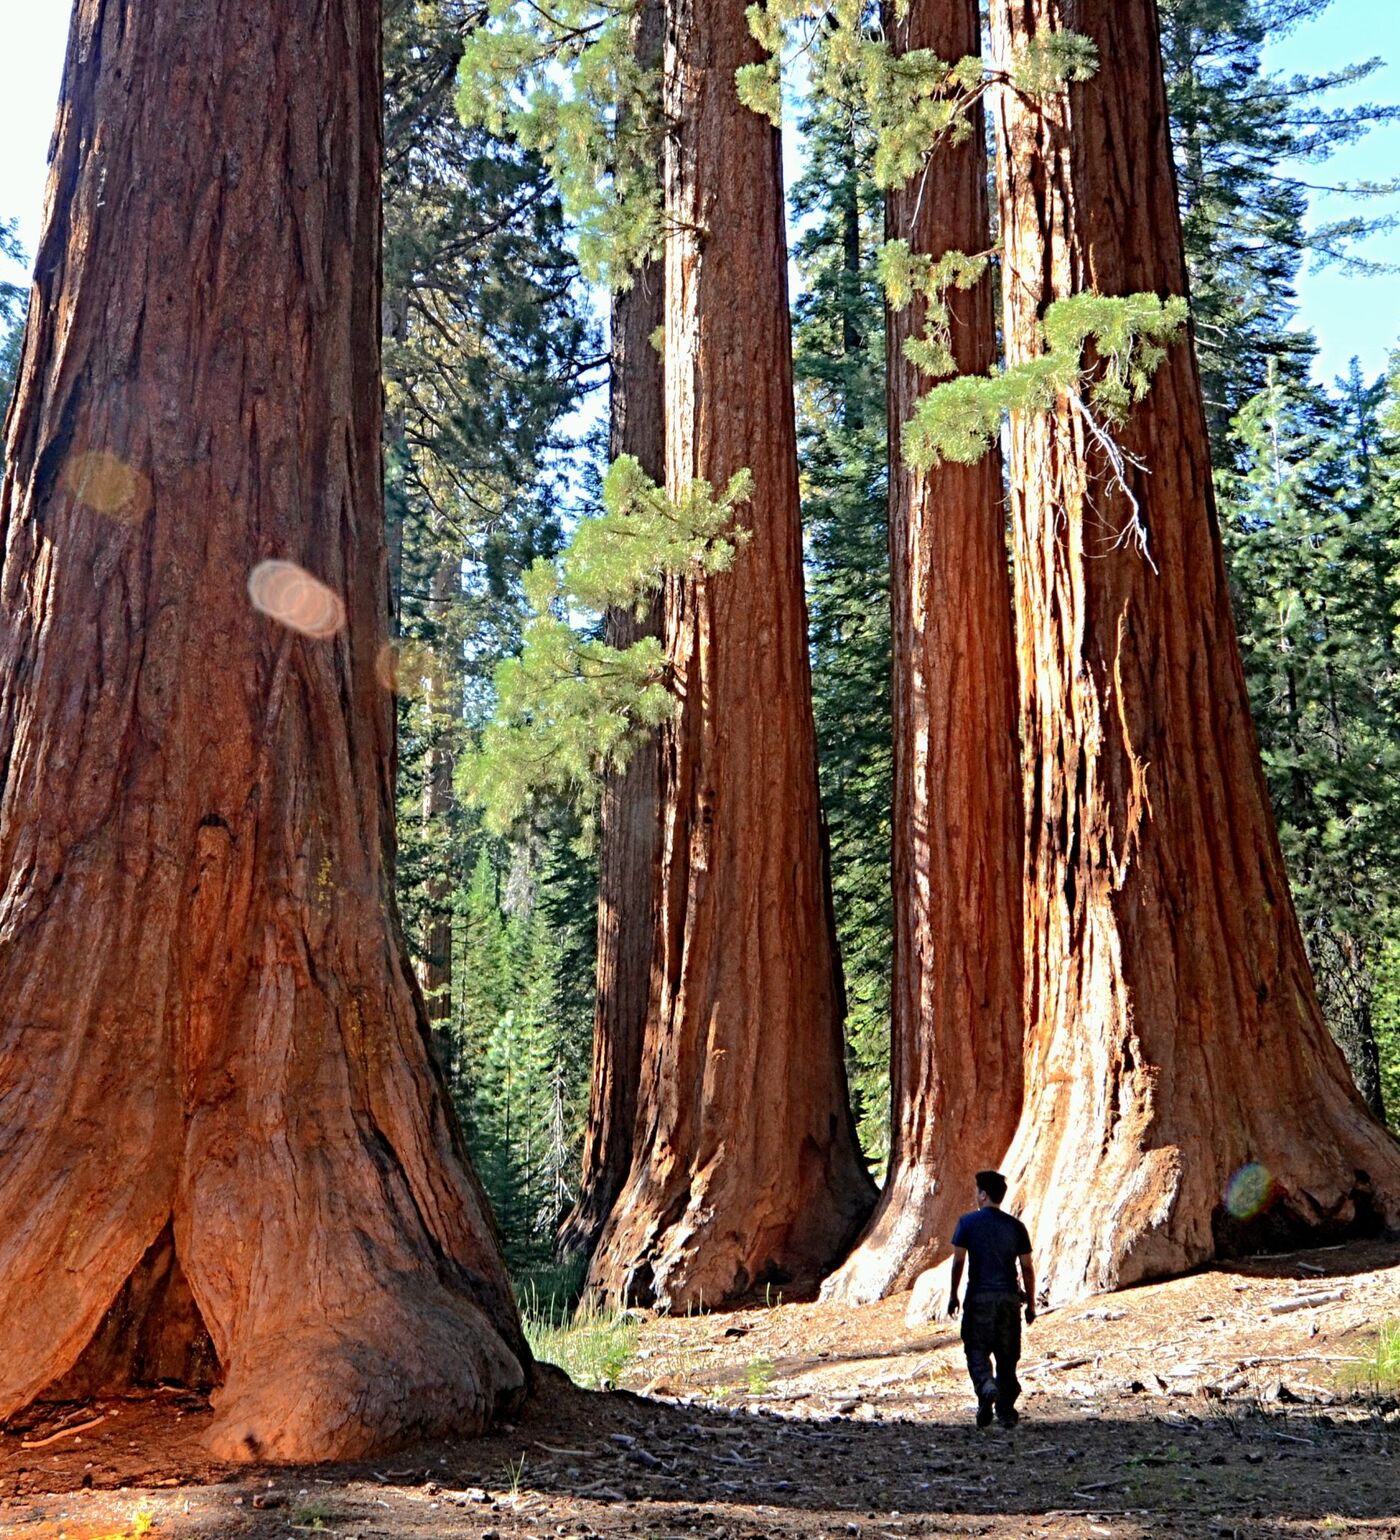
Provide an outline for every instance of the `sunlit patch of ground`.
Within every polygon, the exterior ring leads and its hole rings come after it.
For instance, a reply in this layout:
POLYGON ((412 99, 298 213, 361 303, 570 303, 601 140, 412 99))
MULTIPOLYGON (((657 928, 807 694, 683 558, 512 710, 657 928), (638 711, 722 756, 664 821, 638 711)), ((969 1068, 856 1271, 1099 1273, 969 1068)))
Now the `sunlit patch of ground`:
POLYGON ((369 1540, 540 1540, 597 1535, 653 1540, 888 1540, 937 1535, 1160 1540, 1309 1535, 1400 1536, 1400 1405, 1389 1391, 1355 1381, 1384 1346, 1382 1323, 1400 1319, 1400 1245, 1375 1243, 1257 1262, 1094 1300, 1044 1316, 1027 1335, 1025 1421, 1014 1433, 975 1430, 956 1337, 945 1323, 907 1328, 902 1299, 860 1309, 799 1303, 688 1319, 592 1323, 578 1341, 556 1331, 549 1348, 640 1393, 584 1393, 544 1369, 540 1393, 517 1426, 485 1441, 434 1444, 369 1466, 237 1472, 205 1460, 197 1438, 209 1414, 196 1398, 173 1394, 108 1405, 104 1423, 29 1451, 55 1430, 93 1417, 93 1407, 48 1409, 0 1436, 0 1531, 18 1536, 127 1537, 136 1512, 150 1514, 152 1535, 277 1540, 312 1532, 369 1540))

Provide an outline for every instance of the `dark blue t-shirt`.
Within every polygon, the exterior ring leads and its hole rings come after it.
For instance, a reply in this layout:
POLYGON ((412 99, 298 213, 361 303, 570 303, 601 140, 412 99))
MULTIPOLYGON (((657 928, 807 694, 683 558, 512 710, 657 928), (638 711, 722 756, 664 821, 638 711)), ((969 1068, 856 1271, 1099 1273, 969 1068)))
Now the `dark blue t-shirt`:
POLYGON ((962 1215, 954 1231, 951 1245, 967 1250, 969 1262, 968 1298, 980 1294, 1020 1294, 1015 1260, 1031 1252, 1031 1242, 1027 1229, 1019 1219, 996 1208, 988 1207, 962 1215))

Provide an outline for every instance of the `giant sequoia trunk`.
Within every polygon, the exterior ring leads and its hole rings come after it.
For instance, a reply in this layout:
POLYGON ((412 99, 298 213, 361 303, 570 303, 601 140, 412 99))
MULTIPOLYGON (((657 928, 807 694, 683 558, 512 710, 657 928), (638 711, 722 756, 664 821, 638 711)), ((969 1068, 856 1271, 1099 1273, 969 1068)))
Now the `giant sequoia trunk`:
MULTIPOLYGON (((590 1257, 630 1169, 653 951, 656 881, 660 847, 659 738, 651 738, 634 753, 625 770, 606 775, 601 798, 595 1011, 590 1101, 578 1198, 560 1230, 559 1253, 590 1257)), ((663 364, 652 336, 663 323, 663 274, 659 263, 644 267, 629 290, 615 296, 613 312, 610 456, 633 455, 653 482, 664 480, 663 364)), ((606 641, 622 649, 647 636, 661 636, 661 604, 659 599, 642 618, 626 607, 609 611, 605 621, 606 641)), ((660 21, 660 4, 648 4, 642 15, 660 21)))
MULTIPOLYGON (((1177 344, 1121 437, 1146 469, 1123 468, 1143 512, 1152 564, 1119 537, 1130 512, 1080 414, 1065 400, 1052 415, 1013 418, 1010 443, 1026 809, 1028 1043, 1025 1112, 1006 1166, 1016 1202, 1031 1225, 1049 1294, 1057 1299, 1187 1269, 1224 1250, 1283 1237, 1400 1221, 1400 1148, 1365 1111, 1320 1017, 1268 803, 1228 601, 1198 374, 1190 346, 1177 344)), ((1098 44, 1100 70, 1090 83, 1038 100, 1004 89, 998 107, 1007 351, 1013 363, 1040 351, 1037 321, 1049 301, 1078 292, 1184 294, 1186 285, 1154 0, 993 0, 995 51, 1000 62, 1050 27, 1073 27, 1098 44)))
POLYGON ((479 1429, 524 1391, 527 1358, 490 1218, 446 1104, 392 905, 391 701, 375 669, 387 622, 379 439, 378 304, 379 15, 376 0, 285 0, 232 7, 209 0, 79 0, 73 22, 23 371, 8 423, 0 597, 0 1417, 69 1379, 97 1391, 201 1363, 205 1332, 218 1365, 211 1447, 224 1458, 314 1459, 358 1454, 420 1434, 479 1429), (334 591, 286 589, 319 639, 282 628, 249 604, 249 572, 268 557, 300 563, 334 591))
MULTIPOLYGON (((889 314, 887 324, 894 753, 891 1146, 889 1175, 868 1230, 845 1265, 825 1284, 822 1297, 863 1303, 907 1286, 945 1252, 956 1217, 970 1206, 974 1172, 999 1161, 1016 1127, 1021 1097, 1021 814, 1016 728, 1015 660, 1000 455, 922 473, 901 462, 900 431, 931 382, 903 353, 906 339, 922 334, 925 318, 922 305, 889 314)), ((980 106, 969 114, 971 135, 934 149, 926 172, 887 199, 886 236, 936 258, 950 251, 979 254, 991 247, 984 118, 980 106)), ((946 61, 981 54, 979 0, 913 0, 902 21, 886 7, 885 32, 898 52, 925 48, 946 61)), ((961 373, 986 374, 996 359, 994 284, 990 271, 975 288, 950 297, 952 349, 961 373)))
POLYGON ((774 128, 739 104, 734 71, 761 56, 744 19, 744 0, 670 0, 666 43, 666 472, 673 496, 699 476, 719 487, 744 466, 754 473, 757 491, 740 518, 753 533, 728 574, 678 578, 667 587, 665 633, 681 707, 662 739, 663 828, 657 939, 632 1171, 594 1258, 590 1282, 603 1295, 681 1308, 720 1303, 770 1281, 815 1277, 837 1262, 868 1212, 874 1191, 860 1162, 844 1077, 839 970, 822 858, 802 567, 779 139, 774 128))
MULTIPOLYGON (((649 998, 660 843, 659 733, 636 751, 625 770, 606 773, 601 797, 596 985, 590 1100, 578 1196, 559 1233, 558 1253, 590 1258, 631 1166, 643 1039, 649 998)), ((633 275, 631 286, 613 296, 609 459, 630 454, 656 484, 665 482, 664 369, 655 336, 664 323, 664 270, 660 262, 649 262, 633 275)), ((663 0, 641 0, 633 17, 631 41, 637 63, 646 71, 661 70, 665 19, 663 0)), ((645 637, 662 635, 662 601, 658 598, 642 618, 629 608, 612 609, 604 619, 608 645, 624 649, 645 637)))

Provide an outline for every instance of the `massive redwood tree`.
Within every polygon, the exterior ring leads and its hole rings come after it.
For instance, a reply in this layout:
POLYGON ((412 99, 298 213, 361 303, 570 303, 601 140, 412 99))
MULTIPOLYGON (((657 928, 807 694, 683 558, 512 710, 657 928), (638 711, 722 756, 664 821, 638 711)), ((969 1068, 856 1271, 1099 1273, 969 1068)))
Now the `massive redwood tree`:
MULTIPOLYGON (((630 1168, 653 949, 656 885, 660 848, 659 735, 639 747, 623 771, 609 770, 604 779, 600 811, 596 994, 589 1114, 584 1139, 579 1194, 559 1233, 559 1253, 590 1256, 630 1168)), ((609 458, 632 455, 654 483, 663 484, 665 455, 664 370, 655 335, 664 323, 664 269, 660 261, 644 264, 612 301, 609 458)), ((663 0, 640 0, 632 24, 633 49, 644 70, 661 69, 664 21, 663 0)), ((627 608, 612 609, 604 619, 607 643, 622 649, 645 637, 662 635, 662 602, 658 599, 642 617, 627 608)))
POLYGON ((375 669, 387 622, 379 434, 379 8, 376 1, 79 0, 73 21, 22 373, 7 424, 0 614, 0 1417, 65 1384, 93 1390, 216 1366, 212 1447, 223 1457, 309 1459, 359 1454, 418 1434, 479 1429, 525 1390, 527 1357, 486 1205, 466 1162, 429 1050, 425 1017, 402 947, 392 901, 392 703, 375 669), (324 589, 288 573, 256 587, 264 604, 304 628, 282 626, 250 604, 249 575, 268 558, 308 568, 324 589))
MULTIPOLYGON (((931 382, 905 355, 905 341, 924 330, 923 303, 889 313, 887 323, 894 752, 891 1145, 889 1175, 868 1230, 845 1265, 823 1287, 823 1297, 862 1302, 907 1286, 946 1251, 953 1223, 970 1204, 973 1172, 999 1161, 1015 1129, 1021 1103, 1021 819, 1014 642, 1000 455, 922 473, 902 461, 900 431, 931 382)), ((934 147, 924 173, 886 200, 886 235, 936 259, 951 250, 975 256, 991 249, 984 115, 980 106, 969 113, 969 136, 934 147)), ((913 0, 902 18, 893 4, 886 5, 885 33, 898 53, 923 48, 948 61, 981 54, 979 0, 913 0)), ((949 295, 951 348, 960 372, 985 375, 996 359, 995 292, 991 270, 974 288, 949 295)))
POLYGON ((663 824, 657 937, 632 1170, 595 1255, 589 1281, 602 1295, 681 1308, 719 1303, 769 1281, 818 1277, 840 1259, 868 1212, 874 1195, 857 1147, 844 1076, 841 985, 821 842, 803 584, 779 135, 737 99, 735 70, 762 57, 746 26, 744 0, 669 0, 666 9, 666 474, 673 496, 699 476, 720 487, 740 468, 752 469, 757 490, 740 519, 753 533, 729 573, 676 579, 666 593, 665 635, 680 706, 662 741, 663 824))
MULTIPOLYGON (((1199 378, 1191 346, 1177 343, 1122 434, 1125 482, 1140 505, 1149 554, 1122 537, 1132 511, 1084 417, 1066 397, 1052 414, 1012 418, 1010 446, 1025 791, 1028 1036, 1025 1112, 1006 1166, 1016 1203, 1031 1225, 1049 1294, 1057 1298, 1190 1268, 1228 1247, 1400 1219, 1400 1148, 1366 1112, 1320 1017, 1263 781, 1223 570, 1199 378)), ((1090 82, 1038 99, 1004 88, 997 109, 1007 351, 1012 364, 1041 351, 1037 321, 1051 301, 1080 292, 1185 294, 1186 277, 1162 75, 1156 0, 993 0, 994 54, 1001 64, 1052 27, 1076 29, 1097 44, 1100 68, 1090 82)))

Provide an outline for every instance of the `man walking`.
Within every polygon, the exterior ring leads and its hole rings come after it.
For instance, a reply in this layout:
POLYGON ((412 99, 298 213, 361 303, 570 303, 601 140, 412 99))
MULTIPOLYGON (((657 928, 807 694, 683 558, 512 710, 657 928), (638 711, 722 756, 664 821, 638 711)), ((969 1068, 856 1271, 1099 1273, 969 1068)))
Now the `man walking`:
POLYGON ((971 1259, 961 1330, 968 1370, 978 1399, 977 1426, 987 1427, 995 1414, 1001 1427, 1012 1427, 1020 1420, 1015 1405, 1021 1388, 1015 1372, 1021 1349, 1020 1310, 1023 1299, 1027 1325, 1035 1321, 1035 1280, 1029 1233, 1019 1219, 1000 1210, 1008 1184, 998 1171, 977 1172, 977 1209, 961 1217, 952 1236, 953 1257, 949 1317, 959 1314, 959 1290, 966 1260, 971 1259))

